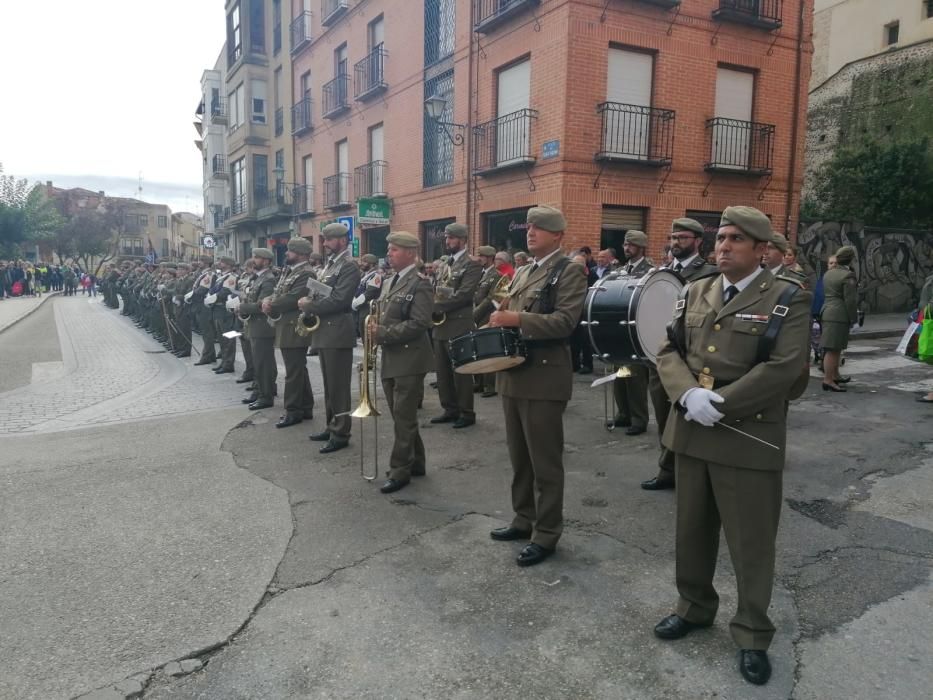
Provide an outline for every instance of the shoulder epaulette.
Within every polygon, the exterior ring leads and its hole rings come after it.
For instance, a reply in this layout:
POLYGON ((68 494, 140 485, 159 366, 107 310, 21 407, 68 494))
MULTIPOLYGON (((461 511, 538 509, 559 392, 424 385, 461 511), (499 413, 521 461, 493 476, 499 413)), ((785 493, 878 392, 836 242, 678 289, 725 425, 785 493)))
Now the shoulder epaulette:
POLYGON ((798 277, 794 273, 786 274, 786 273, 775 276, 775 279, 791 283, 801 288, 805 288, 806 279, 798 277))

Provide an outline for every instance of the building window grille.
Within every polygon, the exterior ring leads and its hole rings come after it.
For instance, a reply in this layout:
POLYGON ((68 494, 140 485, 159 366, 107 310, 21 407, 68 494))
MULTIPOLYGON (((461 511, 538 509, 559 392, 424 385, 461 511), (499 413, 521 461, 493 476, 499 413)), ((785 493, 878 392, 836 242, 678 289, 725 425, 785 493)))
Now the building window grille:
POLYGON ((250 47, 250 52, 256 54, 265 54, 266 50, 265 39, 265 28, 264 5, 263 0, 251 0, 250 7, 249 27, 250 33, 249 37, 250 47))
POLYGON ((455 38, 455 10, 456 0, 425 0, 424 40, 425 58, 425 65, 429 66, 453 54, 455 38))
MULTIPOLYGON (((438 128, 437 123, 425 114, 423 118, 423 187, 430 187, 453 182, 453 144, 444 132, 438 128)), ((425 82, 425 99, 434 95, 440 96, 446 100, 445 110, 439 121, 444 122, 453 122, 454 89, 453 84, 453 71, 451 70, 425 82)))
POLYGON ((894 22, 885 26, 885 42, 886 46, 892 46, 897 44, 899 40, 899 22, 894 22))
POLYGON ((227 19, 227 35, 228 57, 228 65, 233 65, 241 57, 242 51, 242 38, 240 18, 240 7, 237 3, 232 9, 227 19))

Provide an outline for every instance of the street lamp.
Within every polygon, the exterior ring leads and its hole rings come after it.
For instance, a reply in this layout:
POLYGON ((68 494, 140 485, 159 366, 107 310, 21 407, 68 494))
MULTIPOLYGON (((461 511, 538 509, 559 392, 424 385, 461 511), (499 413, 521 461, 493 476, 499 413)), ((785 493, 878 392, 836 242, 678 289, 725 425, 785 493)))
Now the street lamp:
POLYGON ((436 124, 438 133, 444 133, 453 145, 458 146, 462 146, 464 142, 464 138, 462 133, 452 133, 450 127, 457 129, 461 132, 466 128, 466 125, 455 123, 441 121, 447 105, 447 100, 443 97, 437 94, 433 94, 424 101, 425 115, 436 124))

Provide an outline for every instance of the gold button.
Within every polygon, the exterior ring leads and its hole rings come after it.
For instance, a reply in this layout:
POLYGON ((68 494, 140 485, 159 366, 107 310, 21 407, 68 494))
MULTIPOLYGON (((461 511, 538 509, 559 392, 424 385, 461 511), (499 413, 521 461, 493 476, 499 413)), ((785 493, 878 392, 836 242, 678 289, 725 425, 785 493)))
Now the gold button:
POLYGON ((751 331, 753 334, 757 334, 758 332, 758 328, 756 327, 752 327, 751 331))
POLYGON ((716 351, 716 347, 711 345, 707 347, 708 352, 712 353, 716 351))
POLYGON ((763 417, 762 414, 758 413, 760 414, 756 414, 756 420, 762 420, 763 417))
POLYGON ((542 361, 542 364, 547 364, 547 360, 546 359, 542 361))
POLYGON ((705 374, 710 374, 711 370, 709 369, 711 368, 705 367, 701 371, 705 374))
POLYGON ((716 332, 717 331, 721 330, 721 325, 717 323, 717 325, 716 323, 713 328, 716 332))

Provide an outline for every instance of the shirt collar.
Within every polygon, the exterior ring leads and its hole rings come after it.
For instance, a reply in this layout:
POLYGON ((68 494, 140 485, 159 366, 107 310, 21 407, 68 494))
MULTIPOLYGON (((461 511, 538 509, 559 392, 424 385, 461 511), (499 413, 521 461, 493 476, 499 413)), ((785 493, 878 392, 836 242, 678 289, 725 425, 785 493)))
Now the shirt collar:
POLYGON ((726 290, 730 286, 735 286, 741 292, 749 286, 764 269, 760 267, 756 267, 754 271, 750 275, 735 283, 731 283, 723 274, 722 277, 723 290, 726 290))
POLYGON ((452 254, 450 259, 449 264, 452 264, 458 260, 462 255, 466 253, 466 249, 464 248, 456 253, 452 254))
POLYGON ((332 264, 338 261, 342 257, 349 253, 349 248, 348 248, 335 255, 331 256, 328 260, 328 264, 332 264))
POLYGON ((770 269, 770 271, 774 276, 778 275, 781 270, 783 266, 783 264, 782 264, 770 269))
POLYGON ((675 258, 671 266, 672 268, 677 266, 679 264, 683 270, 685 268, 689 265, 699 256, 695 253, 687 259, 682 261, 675 258))
POLYGON ((396 284, 402 280, 409 272, 415 268, 415 264, 413 263, 405 268, 401 271, 397 273, 397 281, 394 283, 396 284))
POLYGON ((559 247, 542 258, 536 258, 533 260, 533 264, 539 267, 543 266, 545 262, 556 254, 560 253, 561 249, 559 247))

